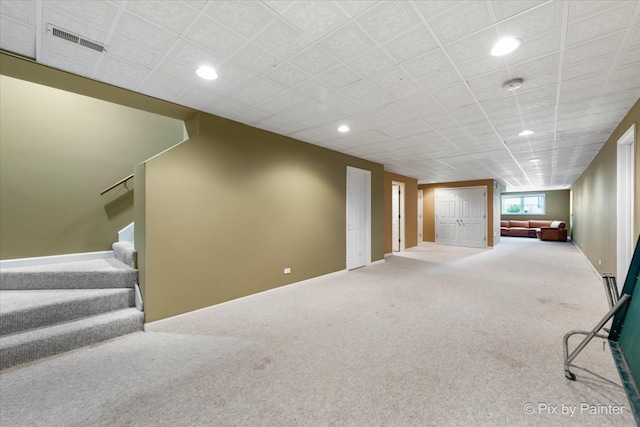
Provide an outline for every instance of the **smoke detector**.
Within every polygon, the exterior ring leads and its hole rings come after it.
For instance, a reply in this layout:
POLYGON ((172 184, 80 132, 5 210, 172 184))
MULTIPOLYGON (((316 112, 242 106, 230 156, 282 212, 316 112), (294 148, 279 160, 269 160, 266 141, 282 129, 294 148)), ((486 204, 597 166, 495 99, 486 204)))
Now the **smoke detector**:
POLYGON ((507 91, 514 91, 522 87, 523 83, 523 79, 519 78, 518 78, 507 81, 502 85, 503 89, 507 91))

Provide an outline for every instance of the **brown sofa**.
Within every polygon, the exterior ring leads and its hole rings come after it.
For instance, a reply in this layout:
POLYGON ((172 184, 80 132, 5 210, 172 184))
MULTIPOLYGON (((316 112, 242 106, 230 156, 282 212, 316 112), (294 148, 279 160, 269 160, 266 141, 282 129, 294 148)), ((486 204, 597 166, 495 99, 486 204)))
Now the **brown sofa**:
POLYGON ((567 237, 566 223, 562 221, 536 220, 501 220, 501 236, 524 237, 538 238, 541 240, 566 241, 567 237))

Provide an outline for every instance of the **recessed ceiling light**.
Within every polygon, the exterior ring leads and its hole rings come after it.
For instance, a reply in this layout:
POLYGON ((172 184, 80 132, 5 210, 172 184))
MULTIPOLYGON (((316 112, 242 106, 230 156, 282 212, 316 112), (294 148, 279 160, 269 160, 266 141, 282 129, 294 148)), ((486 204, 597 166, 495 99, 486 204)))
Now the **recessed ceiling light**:
POLYGON ((514 91, 522 87, 523 83, 523 79, 519 78, 518 78, 507 81, 503 84, 503 88, 507 91, 514 91))
POLYGON ((201 66, 196 71, 197 75, 203 79, 208 80, 214 80, 218 78, 218 76, 214 68, 209 66, 201 66))
POLYGON ((337 130, 342 133, 345 133, 349 131, 351 129, 346 125, 340 125, 337 130))
POLYGON ((517 49, 521 43, 521 39, 511 38, 504 38, 497 41, 490 53, 494 56, 502 56, 510 53, 517 49))
POLYGON ((528 130, 524 130, 517 135, 522 136, 528 136, 534 134, 534 131, 528 130))

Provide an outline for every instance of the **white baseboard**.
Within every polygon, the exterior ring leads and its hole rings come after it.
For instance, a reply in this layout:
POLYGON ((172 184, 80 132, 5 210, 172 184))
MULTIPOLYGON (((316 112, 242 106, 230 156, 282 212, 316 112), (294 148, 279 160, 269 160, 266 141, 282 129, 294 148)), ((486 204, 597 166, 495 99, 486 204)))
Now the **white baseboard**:
POLYGON ((384 258, 383 259, 371 262, 369 265, 370 266, 383 264, 387 261, 384 258))
POLYGON ((0 268, 4 268, 23 267, 46 264, 52 264, 68 262, 113 258, 114 256, 113 251, 100 251, 98 252, 92 252, 71 254, 26 258, 3 260, 0 261, 0 268))
MULTIPOLYGON (((157 331, 156 327, 159 327, 164 324, 171 321, 187 316, 215 308, 225 304, 234 303, 238 301, 267 293, 271 293, 280 291, 294 287, 306 285, 325 279, 342 275, 349 272, 345 269, 308 279, 274 288, 221 303, 173 316, 144 324, 144 331, 152 332, 153 330, 157 331)), ((379 264, 379 261, 374 262, 379 264)))

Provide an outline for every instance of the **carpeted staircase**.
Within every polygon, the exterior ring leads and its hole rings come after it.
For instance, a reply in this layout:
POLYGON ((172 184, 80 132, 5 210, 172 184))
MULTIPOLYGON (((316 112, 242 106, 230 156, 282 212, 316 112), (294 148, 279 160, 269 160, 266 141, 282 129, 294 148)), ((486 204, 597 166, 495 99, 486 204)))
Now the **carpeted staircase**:
POLYGON ((0 370, 6 368, 75 349, 129 333, 143 330, 143 314, 136 306, 136 293, 137 277, 135 249, 131 243, 122 242, 113 244, 114 258, 108 258, 0 269, 0 370))

